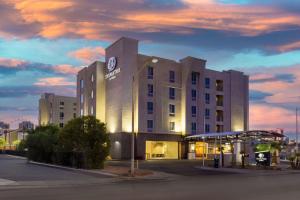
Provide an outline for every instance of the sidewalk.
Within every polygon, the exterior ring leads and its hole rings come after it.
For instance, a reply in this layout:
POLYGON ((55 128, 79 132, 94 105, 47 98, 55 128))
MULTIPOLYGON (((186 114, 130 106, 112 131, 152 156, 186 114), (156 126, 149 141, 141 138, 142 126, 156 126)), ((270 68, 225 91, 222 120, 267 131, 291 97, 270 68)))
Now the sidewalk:
POLYGON ((238 168, 229 168, 225 167, 221 168, 206 167, 200 166, 196 166, 195 168, 202 170, 211 171, 228 173, 243 174, 250 174, 267 175, 271 175, 278 174, 276 175, 291 174, 299 174, 300 172, 299 170, 295 170, 286 168, 282 168, 281 170, 255 169, 250 169, 244 168, 246 169, 238 168))

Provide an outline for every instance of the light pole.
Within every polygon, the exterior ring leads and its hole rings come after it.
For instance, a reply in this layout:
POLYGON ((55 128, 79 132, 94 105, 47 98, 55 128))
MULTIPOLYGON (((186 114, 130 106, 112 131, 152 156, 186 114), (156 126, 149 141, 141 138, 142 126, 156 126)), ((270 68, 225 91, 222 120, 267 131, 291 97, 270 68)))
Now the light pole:
POLYGON ((298 112, 299 108, 296 108, 296 146, 295 150, 296 148, 296 153, 298 153, 298 112))
POLYGON ((140 73, 147 65, 150 60, 154 64, 158 62, 158 59, 154 58, 155 57, 151 57, 147 60, 146 60, 142 67, 139 69, 138 69, 136 73, 134 72, 133 71, 132 84, 132 124, 131 141, 131 168, 130 173, 131 171, 131 176, 134 176, 134 172, 135 168, 134 166, 135 160, 135 139, 134 122, 134 108, 135 104, 134 99, 135 99, 134 90, 135 76, 138 76, 140 73))

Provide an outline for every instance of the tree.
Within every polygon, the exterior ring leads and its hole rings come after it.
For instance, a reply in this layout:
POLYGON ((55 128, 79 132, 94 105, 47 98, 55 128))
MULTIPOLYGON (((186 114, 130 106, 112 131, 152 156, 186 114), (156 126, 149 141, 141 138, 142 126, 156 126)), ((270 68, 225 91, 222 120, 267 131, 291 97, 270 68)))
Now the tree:
POLYGON ((94 116, 83 116, 85 117, 76 118, 69 121, 66 125, 61 131, 59 139, 60 143, 60 151, 67 152, 72 152, 76 154, 80 153, 83 155, 85 162, 85 168, 103 168, 105 159, 109 154, 109 149, 110 145, 108 132, 107 134, 105 124, 96 119, 94 116))
POLYGON ((57 149, 58 142, 59 128, 56 126, 52 125, 48 125, 46 126, 40 126, 38 127, 34 130, 30 132, 26 140, 26 146, 28 149, 28 159, 31 160, 50 163, 53 161, 53 158, 56 147, 57 149))
POLYGON ((0 149, 3 149, 5 145, 5 139, 4 138, 0 138, 0 149))

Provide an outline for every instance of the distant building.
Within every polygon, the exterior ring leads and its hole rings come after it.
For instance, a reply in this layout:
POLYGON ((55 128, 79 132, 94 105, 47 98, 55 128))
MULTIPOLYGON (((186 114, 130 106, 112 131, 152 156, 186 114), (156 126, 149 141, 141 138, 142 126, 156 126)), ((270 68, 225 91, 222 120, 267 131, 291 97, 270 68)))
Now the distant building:
POLYGON ((10 127, 10 125, 9 124, 2 121, 0 121, 0 129, 9 129, 10 127))
POLYGON ((138 53, 138 40, 123 37, 112 44, 106 50, 105 63, 97 61, 80 71, 77 76, 77 103, 79 115, 93 115, 101 121, 106 123, 107 129, 111 134, 111 156, 117 159, 130 158, 130 136, 132 129, 132 119, 134 115, 134 131, 136 135, 136 156, 146 159, 178 159, 186 153, 185 145, 183 141, 184 136, 202 133, 233 131, 243 131, 248 129, 248 113, 249 95, 248 86, 249 78, 241 72, 232 70, 219 72, 206 68, 206 60, 192 57, 183 58, 179 62, 159 57, 142 55, 138 53), (132 106, 135 110, 132 115, 132 106))
POLYGON ((54 124, 60 126, 58 127, 63 127, 68 121, 74 118, 76 118, 77 114, 76 115, 77 111, 76 98, 74 97, 61 96, 51 93, 46 93, 41 95, 41 97, 39 101, 39 125, 43 125, 54 124))
POLYGON ((30 130, 34 129, 34 124, 32 122, 28 121, 24 121, 20 123, 19 124, 19 129, 24 130, 30 130))

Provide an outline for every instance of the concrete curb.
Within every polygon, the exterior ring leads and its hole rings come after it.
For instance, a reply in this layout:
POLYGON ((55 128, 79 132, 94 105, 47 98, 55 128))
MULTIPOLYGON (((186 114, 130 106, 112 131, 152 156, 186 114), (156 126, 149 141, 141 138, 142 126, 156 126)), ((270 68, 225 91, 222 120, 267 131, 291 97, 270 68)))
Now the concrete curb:
POLYGON ((80 169, 68 167, 57 165, 44 163, 32 161, 28 161, 28 163, 36 165, 48 167, 60 169, 65 170, 71 171, 78 172, 90 175, 101 175, 113 177, 118 177, 118 175, 106 172, 93 170, 80 169))
POLYGON ((4 154, 7 155, 9 157, 20 159, 27 160, 27 158, 25 157, 13 155, 8 154, 4 154))

